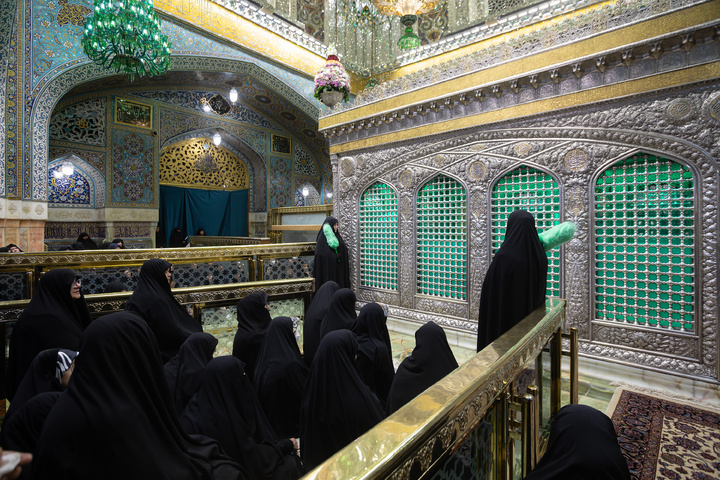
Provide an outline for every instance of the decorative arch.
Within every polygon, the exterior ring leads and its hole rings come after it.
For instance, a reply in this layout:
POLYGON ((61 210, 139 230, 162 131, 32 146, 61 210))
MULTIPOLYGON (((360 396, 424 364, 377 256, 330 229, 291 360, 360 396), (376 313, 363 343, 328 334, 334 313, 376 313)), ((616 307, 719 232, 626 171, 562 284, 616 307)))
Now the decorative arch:
POLYGON ((467 209, 467 191, 459 181, 445 174, 437 174, 421 185, 416 195, 416 256, 417 260, 416 275, 416 294, 463 301, 467 300, 467 256, 468 234, 467 209))
POLYGON ((214 128, 203 128, 169 138, 162 143, 161 150, 173 144, 183 141, 200 138, 206 138, 212 141, 213 134, 218 130, 221 134, 222 140, 221 145, 243 160, 248 169, 248 181, 253 195, 249 196, 249 207, 250 211, 267 211, 267 169, 264 157, 243 140, 227 130, 214 128))
MULTIPOLYGON (((50 194, 48 200, 51 206, 101 208, 105 208, 105 201, 106 189, 105 180, 101 173, 93 166, 75 154, 66 154, 52 160, 48 164, 48 190, 50 194), (71 178, 72 182, 86 182, 88 186, 87 196, 88 202, 51 202, 53 186, 52 170, 57 167, 66 162, 74 164, 75 172, 71 178)), ((75 193, 78 200, 81 193, 79 191, 75 193)), ((57 192, 58 182, 55 182, 55 192, 57 192)))
POLYGON ((310 182, 306 182, 299 186, 295 193, 295 206, 317 206, 322 205, 322 201, 318 192, 314 185, 313 186, 310 182), (308 188, 308 196, 303 195, 303 189, 308 188))
POLYGON ((595 320, 660 328, 691 333, 698 332, 697 271, 696 256, 698 248, 698 232, 701 226, 697 225, 696 214, 698 196, 696 176, 690 167, 680 162, 647 153, 639 152, 601 168, 593 181, 594 189, 592 227, 594 244, 593 299, 595 320))
MULTIPOLYGON (((49 123, 53 109, 65 93, 81 83, 117 75, 96 64, 90 62, 71 66, 46 83, 39 84, 32 93, 34 100, 31 116, 31 125, 32 137, 28 154, 32 162, 31 184, 32 200, 47 201, 48 186, 47 181, 49 130, 49 123)), ((248 74, 257 78, 274 90, 278 92, 312 118, 317 118, 319 113, 318 107, 305 98, 286 83, 254 63, 230 59, 199 56, 178 56, 172 58, 172 71, 228 71, 248 74)), ((267 206, 254 204, 255 211, 265 211, 267 206)), ((329 169, 329 158, 324 160, 328 165, 322 167, 329 169)))
POLYGON ((384 182, 378 181, 371 185, 361 194, 359 211, 360 231, 359 245, 360 249, 360 285, 369 287, 393 290, 398 290, 398 195, 394 188, 384 182))
MULTIPOLYGON (((542 169, 532 166, 522 164, 506 171, 493 181, 490 196, 490 247, 489 252, 493 255, 498 250, 504 239, 505 225, 510 214, 517 209, 524 209, 533 215, 538 233, 560 223, 561 217, 560 184, 554 176, 542 169)), ((547 296, 552 297, 560 297, 562 292, 561 285, 561 247, 548 252, 548 281, 547 296)))

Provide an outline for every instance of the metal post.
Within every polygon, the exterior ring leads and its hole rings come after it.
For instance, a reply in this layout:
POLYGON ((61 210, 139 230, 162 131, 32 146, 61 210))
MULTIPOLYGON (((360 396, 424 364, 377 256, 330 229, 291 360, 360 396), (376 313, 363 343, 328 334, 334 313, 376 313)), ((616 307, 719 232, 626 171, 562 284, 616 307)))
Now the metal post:
POLYGON ((550 343, 551 363, 551 417, 553 417, 557 414, 561 407, 561 398, 562 388, 561 379, 562 343, 562 334, 560 328, 558 328, 553 335, 550 343))
POLYGON ((579 373, 578 370, 579 366, 578 355, 578 329, 574 327, 570 329, 570 403, 577 404, 579 399, 578 392, 579 373))

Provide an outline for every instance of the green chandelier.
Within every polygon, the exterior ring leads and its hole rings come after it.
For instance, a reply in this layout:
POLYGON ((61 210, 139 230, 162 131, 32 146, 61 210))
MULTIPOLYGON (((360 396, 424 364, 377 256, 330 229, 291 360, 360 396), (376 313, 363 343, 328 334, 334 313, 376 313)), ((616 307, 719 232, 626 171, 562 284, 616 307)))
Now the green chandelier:
POLYGON ((94 0, 94 15, 86 19, 82 42, 84 51, 91 60, 109 69, 128 74, 132 82, 136 76, 148 76, 161 75, 169 69, 171 63, 170 54, 170 43, 165 35, 160 34, 160 22, 155 13, 152 0, 94 0))

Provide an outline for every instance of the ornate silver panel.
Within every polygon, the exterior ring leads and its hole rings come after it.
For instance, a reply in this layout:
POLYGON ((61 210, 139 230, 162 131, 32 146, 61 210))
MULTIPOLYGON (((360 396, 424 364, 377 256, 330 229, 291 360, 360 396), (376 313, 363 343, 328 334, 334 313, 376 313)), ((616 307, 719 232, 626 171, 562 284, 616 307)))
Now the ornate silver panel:
MULTIPOLYGON (((718 379, 718 243, 718 161, 720 150, 716 130, 720 122, 720 82, 593 106, 584 107, 531 119, 478 128, 348 153, 347 158, 363 157, 364 169, 354 169, 353 184, 348 186, 347 194, 335 204, 336 211, 358 231, 357 206, 362 189, 378 179, 391 183, 398 188, 399 208, 399 294, 391 296, 365 289, 360 290, 359 301, 381 300, 389 305, 390 314, 421 323, 432 320, 453 328, 475 332, 480 288, 491 258, 488 238, 490 193, 495 182, 507 172, 523 164, 538 168, 557 178, 560 187, 561 221, 572 220, 577 226, 575 237, 562 247, 561 290, 568 301, 566 327, 578 327, 581 340, 581 353, 655 370, 699 378, 718 379), (697 220, 695 332, 691 333, 660 328, 639 328, 618 324, 594 323, 594 183, 599 174, 611 165, 639 152, 664 157, 689 166, 695 177, 697 220), (467 188, 468 214, 468 300, 465 304, 415 296, 415 195, 420 185, 439 172, 457 179, 467 188)), ((354 236, 347 236, 351 251, 355 249, 354 236)))

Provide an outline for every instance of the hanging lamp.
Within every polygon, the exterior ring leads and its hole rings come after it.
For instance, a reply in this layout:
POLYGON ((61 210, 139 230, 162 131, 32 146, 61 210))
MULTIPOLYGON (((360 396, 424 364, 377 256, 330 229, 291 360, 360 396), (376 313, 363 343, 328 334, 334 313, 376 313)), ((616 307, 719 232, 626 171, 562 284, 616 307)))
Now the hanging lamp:
POLYGON ((413 32, 413 26, 417 20, 417 15, 427 13, 435 9, 441 0, 373 0, 374 4, 380 12, 385 15, 395 15, 401 17, 400 21, 405 27, 405 31, 396 44, 402 49, 409 49, 418 47, 421 43, 421 39, 413 32))
POLYGON ((171 66, 170 45, 167 36, 160 33, 160 22, 153 8, 153 0, 93 0, 93 16, 86 19, 82 40, 83 50, 91 60, 109 69, 128 74, 132 82, 136 76, 152 76, 164 74, 171 66))

